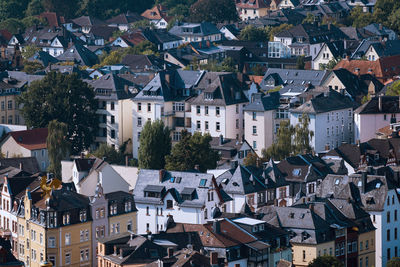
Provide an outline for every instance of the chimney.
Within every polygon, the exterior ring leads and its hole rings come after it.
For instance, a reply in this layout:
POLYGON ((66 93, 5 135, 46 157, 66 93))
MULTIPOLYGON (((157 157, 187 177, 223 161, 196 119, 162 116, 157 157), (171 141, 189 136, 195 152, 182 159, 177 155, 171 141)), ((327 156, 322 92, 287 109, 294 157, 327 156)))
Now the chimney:
POLYGON ((238 166, 238 161, 236 160, 232 160, 231 163, 231 169, 236 169, 238 166))
POLYGON ((128 166, 129 164, 129 158, 127 154, 125 157, 125 166, 128 166))
POLYGON ((217 266, 218 266, 218 252, 213 251, 213 252, 210 253, 210 264, 212 267, 217 266))
POLYGON ((215 233, 219 234, 220 232, 220 222, 218 220, 214 220, 213 223, 212 228, 214 233, 215 233))
POLYGON ((159 171, 159 182, 162 183, 163 182, 164 174, 165 176, 165 171, 166 170, 162 169, 160 170, 159 171))
POLYGON ((222 146, 224 143, 224 139, 222 133, 219 137, 219 146, 222 146))
POLYGON ((378 99, 378 108, 381 113, 382 110, 382 96, 379 96, 378 99))
POLYGON ((366 192, 367 178, 367 173, 366 171, 362 171, 362 193, 365 193, 366 192))
POLYGON ((174 249, 171 247, 170 246, 167 250, 168 258, 172 258, 173 257, 174 249))

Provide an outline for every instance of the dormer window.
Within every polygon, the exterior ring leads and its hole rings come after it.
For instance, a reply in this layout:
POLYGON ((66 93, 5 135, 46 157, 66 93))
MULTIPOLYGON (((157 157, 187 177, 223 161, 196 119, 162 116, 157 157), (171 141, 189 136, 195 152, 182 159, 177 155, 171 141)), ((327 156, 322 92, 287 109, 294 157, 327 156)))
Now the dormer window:
POLYGON ((254 226, 253 227, 252 232, 258 232, 258 226, 256 225, 254 226))
POLYGON ((116 215, 117 213, 117 204, 115 203, 113 204, 111 204, 110 207, 110 215, 116 215))
POLYGON ((204 99, 207 100, 213 100, 213 93, 207 92, 204 94, 204 99))
POLYGON ((125 212, 130 212, 132 209, 131 201, 126 201, 125 204, 125 212))
POLYGON ((65 225, 69 225, 70 223, 70 213, 65 213, 63 216, 63 224, 65 225))
POLYGON ((86 209, 82 210, 81 210, 79 214, 80 221, 83 222, 87 221, 87 213, 86 209))

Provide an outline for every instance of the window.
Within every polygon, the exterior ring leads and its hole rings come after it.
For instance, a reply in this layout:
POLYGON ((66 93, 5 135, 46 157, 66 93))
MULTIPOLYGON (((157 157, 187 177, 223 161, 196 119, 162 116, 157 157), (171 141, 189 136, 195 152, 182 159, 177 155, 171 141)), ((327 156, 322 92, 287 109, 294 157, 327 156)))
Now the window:
POLYGON ((237 103, 236 108, 236 114, 240 113, 239 112, 239 105, 237 103))
POLYGON ((111 104, 111 108, 109 109, 114 110, 115 110, 115 103, 113 102, 109 103, 111 104))
POLYGON ((111 116, 111 124, 115 124, 115 116, 111 116))
POLYGON ((173 209, 173 201, 171 200, 167 200, 166 204, 166 208, 169 209, 173 209))
POLYGON ((394 231, 394 239, 397 240, 397 228, 395 228, 394 231))
POLYGON ((84 230, 80 230, 80 242, 83 242, 84 240, 84 230))
POLYGON ((150 215, 149 212, 149 207, 147 205, 146 210, 146 215, 150 215))
POLYGON ((87 219, 87 213, 86 208, 85 210, 81 210, 79 216, 81 222, 85 222, 87 219))
POLYGON ((3 101, 1 101, 1 110, 5 110, 5 102, 3 101))
POLYGON ((173 111, 177 112, 181 112, 184 111, 185 105, 184 103, 178 102, 174 102, 173 105, 173 111))
POLYGON ((70 233, 66 233, 65 236, 65 245, 70 245, 71 243, 71 234, 70 233))
POLYGON ((12 110, 13 106, 13 104, 12 100, 9 100, 8 103, 8 110, 12 110))
POLYGON ((65 254, 65 263, 66 265, 70 265, 71 263, 71 253, 69 252, 65 254))
POLYGON ((306 253, 304 249, 302 252, 302 255, 303 261, 306 261, 306 253))
POLYGON ((253 132, 252 130, 254 136, 255 135, 257 134, 257 126, 253 126, 253 132))
POLYGON ((216 131, 220 131, 220 122, 216 122, 216 131))
POLYGON ((207 183, 207 179, 201 179, 199 185, 201 187, 205 187, 207 183))
POLYGON ((66 225, 70 224, 70 213, 65 213, 63 216, 63 224, 66 225))
POLYGON ((114 139, 115 139, 115 130, 112 129, 111 132, 111 138, 114 139))
POLYGON ((209 113, 209 107, 207 106, 205 106, 205 115, 208 115, 209 113))
POLYGON ((253 141, 253 149, 257 149, 257 142, 255 141, 253 141))
POLYGON ((236 119, 236 129, 239 129, 239 119, 236 119))
POLYGON ((110 205, 110 215, 116 215, 117 213, 117 205, 118 204, 114 203, 110 205))
POLYGON ((126 201, 125 204, 125 212, 130 212, 132 210, 131 207, 131 201, 126 201))
POLYGON ((142 125, 142 118, 140 117, 138 117, 137 124, 138 127, 141 127, 142 125))
POLYGON ((140 111, 142 110, 140 101, 137 105, 137 110, 140 111))
POLYGON ((387 223, 390 223, 390 211, 388 211, 387 214, 387 223))
POLYGON ((151 103, 148 103, 147 106, 147 111, 150 112, 151 112, 151 103))
POLYGON ((369 240, 366 240, 365 245, 365 249, 368 250, 369 248, 369 240))
POLYGON ((50 237, 49 236, 48 245, 50 248, 55 248, 56 246, 56 242, 55 237, 50 237))
POLYGON ((388 229, 387 232, 387 241, 390 241, 390 229, 388 229))
POLYGON ((12 124, 13 118, 12 114, 11 116, 10 114, 8 117, 8 122, 6 123, 11 124, 12 124))
POLYGON ((257 116, 257 112, 252 112, 252 120, 254 120, 255 121, 257 116))
POLYGON ((40 233, 40 241, 39 239, 41 245, 42 243, 43 245, 43 235, 44 234, 40 233))
POLYGON ((209 130, 209 122, 207 121, 205 121, 205 130, 209 130))
POLYGON ((127 224, 127 231, 132 231, 132 221, 128 221, 127 224))
POLYGON ((196 121, 196 129, 199 130, 201 129, 201 122, 200 121, 196 121))
POLYGON ((391 253, 390 248, 387 248, 387 260, 389 261, 391 258, 391 253))
POLYGON ((395 210, 394 213, 394 221, 397 221, 397 210, 395 210))
POLYGON ((196 114, 200 114, 200 106, 196 106, 196 114))
POLYGON ((220 114, 220 107, 216 107, 216 115, 219 116, 220 114))

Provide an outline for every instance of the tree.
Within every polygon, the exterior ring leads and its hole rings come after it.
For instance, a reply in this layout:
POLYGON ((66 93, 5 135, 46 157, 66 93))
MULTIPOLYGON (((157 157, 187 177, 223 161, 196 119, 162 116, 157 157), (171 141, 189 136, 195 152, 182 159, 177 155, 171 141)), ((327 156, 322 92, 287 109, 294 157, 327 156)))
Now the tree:
POLYGON ((44 69, 44 66, 38 61, 24 61, 24 66, 23 71, 29 74, 33 74, 37 71, 44 69))
POLYGON ((118 151, 114 148, 106 143, 102 143, 93 153, 94 156, 101 159, 104 158, 107 163, 112 164, 123 165, 124 163, 124 156, 122 152, 118 151))
POLYGON ((26 16, 36 16, 44 12, 44 8, 41 0, 33 0, 31 1, 30 1, 26 10, 25 13, 26 16))
POLYGON ((304 70, 305 66, 305 59, 304 55, 300 55, 302 56, 298 56, 297 59, 296 65, 297 69, 304 70))
POLYGON ((164 124, 161 120, 158 120, 154 122, 147 121, 140 135, 139 158, 139 167, 146 169, 164 169, 166 160, 165 157, 170 154, 171 150, 171 143, 170 130, 164 124))
POLYGON ((315 22, 316 21, 316 17, 311 13, 307 13, 307 14, 306 18, 302 21, 302 24, 307 23, 311 24, 315 22))
POLYGON ((61 179, 61 160, 65 159, 69 152, 70 148, 70 144, 67 139, 68 126, 64 123, 61 123, 56 120, 52 120, 48 125, 47 147, 50 164, 48 168, 48 171, 54 174, 56 178, 61 179))
POLYGON ((267 160, 271 159, 271 158, 275 160, 281 160, 291 155, 293 151, 292 140, 292 136, 294 133, 294 129, 290 124, 289 120, 284 120, 280 122, 280 126, 277 132, 277 138, 275 143, 271 145, 268 149, 262 151, 263 157, 267 160))
POLYGON ((25 46, 23 51, 22 54, 23 58, 27 59, 31 57, 37 52, 41 50, 40 48, 35 45, 28 45, 26 46, 25 46))
POLYGON ((61 15, 67 18, 73 18, 78 10, 79 6, 79 0, 71 0, 67 1, 63 0, 42 0, 42 4, 45 10, 48 11, 55 12, 59 15, 61 15))
POLYGON ((261 64, 257 64, 251 68, 252 74, 258 76, 263 76, 265 72, 261 64))
POLYGON ((246 157, 244 158, 243 163, 244 166, 252 166, 261 167, 261 164, 266 161, 262 158, 258 157, 259 156, 255 153, 248 153, 246 157))
POLYGON ((185 130, 181 132, 181 140, 172 148, 171 155, 166 156, 166 169, 171 170, 182 171, 193 170, 198 164, 200 172, 204 172, 208 169, 215 169, 217 165, 217 161, 219 160, 219 156, 218 152, 211 149, 210 141, 212 140, 211 136, 208 134, 203 135, 199 132, 197 132, 192 135, 185 130))
POLYGON ((137 21, 132 24, 131 24, 130 28, 132 29, 145 28, 149 28, 153 29, 154 28, 154 24, 148 20, 146 19, 141 20, 137 21))
POLYGON ((22 30, 24 29, 24 24, 19 20, 14 18, 10 18, 0 22, 0 28, 2 29, 6 29, 13 34, 17 34, 18 33, 22 30))
POLYGON ((252 25, 248 25, 243 29, 241 31, 239 37, 240 40, 251 41, 266 42, 269 40, 269 36, 271 28, 270 27, 260 28, 256 27, 252 25))
POLYGON ((147 40, 145 40, 134 46, 134 47, 127 51, 127 54, 145 55, 149 55, 154 54, 157 52, 157 48, 154 44, 147 40))
POLYGON ((396 81, 392 84, 389 86, 388 87, 387 92, 386 90, 386 95, 393 96, 399 96, 400 94, 400 80, 396 81))
POLYGON ((239 20, 234 0, 199 0, 190 7, 190 19, 194 22, 200 22, 205 21, 213 23, 219 23, 226 22, 235 21, 239 20))
POLYGON ((363 12, 363 11, 362 7, 358 6, 355 6, 351 11, 349 17, 350 22, 351 22, 353 27, 359 28, 364 27, 368 25, 373 22, 373 15, 367 12, 363 12))
POLYGON ((337 257, 329 256, 322 256, 315 258, 312 262, 308 264, 308 267, 344 267, 343 263, 336 258, 337 257))
POLYGON ((323 70, 330 70, 334 69, 334 68, 338 63, 341 59, 332 58, 332 59, 327 62, 329 63, 324 64, 320 64, 320 69, 323 70))
POLYGON ((65 123, 68 127, 67 139, 71 144, 71 151, 73 154, 78 153, 87 148, 93 143, 98 126, 98 117, 96 113, 98 106, 98 102, 95 98, 94 90, 79 78, 77 74, 66 74, 50 72, 42 80, 33 82, 26 91, 22 93, 18 102, 23 105, 21 111, 28 127, 47 127, 50 121, 54 120, 65 123))
POLYGON ((312 149, 310 145, 310 141, 313 137, 314 136, 314 132, 309 130, 310 119, 308 115, 306 114, 302 114, 302 115, 299 119, 299 123, 295 126, 295 130, 294 128, 295 133, 293 141, 294 145, 294 150, 295 154, 311 153, 312 149))
POLYGON ((24 16, 24 12, 23 12, 27 7, 29 0, 0 0, 0 16, 2 20, 8 19, 9 18, 22 19, 24 16))
POLYGON ((398 257, 394 257, 390 259, 387 263, 387 267, 400 267, 400 258, 398 257))

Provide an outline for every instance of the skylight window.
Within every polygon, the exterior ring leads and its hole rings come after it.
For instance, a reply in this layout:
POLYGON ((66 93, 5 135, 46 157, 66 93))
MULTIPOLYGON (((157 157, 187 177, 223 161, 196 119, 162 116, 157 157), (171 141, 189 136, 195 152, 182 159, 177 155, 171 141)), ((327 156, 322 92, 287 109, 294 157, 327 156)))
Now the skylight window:
POLYGON ((175 177, 171 177, 170 179, 170 183, 174 183, 175 181, 175 177))
POLYGON ((301 173, 301 169, 294 169, 292 172, 293 175, 295 176, 299 176, 301 173))
POLYGON ((362 181, 358 181, 358 182, 357 186, 360 187, 362 186, 362 181))
POLYGON ((379 189, 381 187, 381 183, 379 182, 376 184, 376 188, 379 189))
POLYGON ((208 179, 201 179, 199 186, 204 187, 206 186, 207 180, 208 179))
POLYGON ((335 185, 338 185, 340 181, 341 180, 337 179, 335 181, 335 185))

